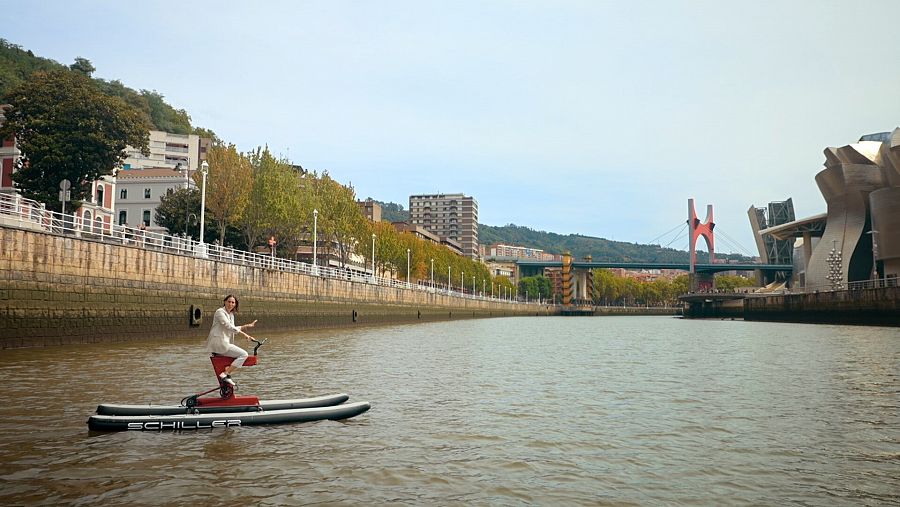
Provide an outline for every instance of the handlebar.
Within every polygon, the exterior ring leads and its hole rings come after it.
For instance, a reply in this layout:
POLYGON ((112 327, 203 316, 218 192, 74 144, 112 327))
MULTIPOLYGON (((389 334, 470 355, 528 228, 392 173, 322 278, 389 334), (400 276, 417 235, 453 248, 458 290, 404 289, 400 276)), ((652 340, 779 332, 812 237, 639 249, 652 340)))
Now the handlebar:
POLYGON ((256 344, 253 349, 253 355, 256 356, 260 347, 267 342, 267 338, 260 341, 254 338, 249 339, 256 344))

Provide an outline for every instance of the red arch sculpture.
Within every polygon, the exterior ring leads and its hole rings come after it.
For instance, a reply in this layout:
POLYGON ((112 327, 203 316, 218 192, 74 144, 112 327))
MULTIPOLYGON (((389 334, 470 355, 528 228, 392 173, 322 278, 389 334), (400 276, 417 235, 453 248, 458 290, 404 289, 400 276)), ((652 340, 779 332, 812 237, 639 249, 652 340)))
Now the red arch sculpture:
POLYGON ((689 227, 690 241, 690 272, 695 273, 696 255, 696 242, 699 237, 703 237, 708 247, 709 253, 709 262, 714 263, 714 235, 713 230, 715 226, 713 219, 713 207, 711 204, 707 206, 707 215, 704 224, 698 220, 693 198, 688 200, 688 218, 687 222, 689 227))

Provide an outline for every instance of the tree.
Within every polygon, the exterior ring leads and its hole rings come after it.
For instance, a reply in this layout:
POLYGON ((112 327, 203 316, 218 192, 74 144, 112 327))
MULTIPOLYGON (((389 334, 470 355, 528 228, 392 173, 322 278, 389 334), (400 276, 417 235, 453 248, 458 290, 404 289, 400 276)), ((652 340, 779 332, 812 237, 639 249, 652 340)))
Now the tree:
POLYGON ((92 74, 96 69, 88 59, 81 57, 76 57, 75 62, 69 67, 71 70, 81 74, 87 77, 91 77, 92 74))
MULTIPOLYGON (((266 147, 257 149, 249 155, 249 161, 253 171, 252 185, 247 205, 238 224, 250 249, 259 244, 264 237, 273 236, 278 239, 278 248, 285 252, 294 252, 299 241, 300 232, 307 222, 306 215, 302 207, 303 200, 301 196, 299 174, 285 161, 276 159, 266 147)), ((312 219, 310 215, 309 222, 311 230, 312 219)))
POLYGON ((52 209, 60 209, 58 194, 60 181, 67 178, 71 183, 71 199, 77 203, 88 195, 91 182, 111 173, 125 159, 125 149, 129 145, 148 155, 149 126, 142 114, 119 98, 107 96, 100 92, 88 77, 69 71, 38 72, 6 93, 1 101, 13 105, 5 114, 6 122, 0 129, 0 137, 14 136, 22 153, 13 178, 25 197, 45 202, 52 209))
POLYGON ((238 223, 247 205, 252 185, 252 174, 249 160, 237 151, 236 147, 232 144, 227 146, 221 145, 215 145, 210 150, 208 156, 209 171, 206 184, 206 207, 216 222, 220 233, 219 242, 224 245, 225 235, 228 225, 238 223))
POLYGON ((193 131, 190 122, 191 118, 184 109, 177 110, 165 103, 163 95, 155 91, 141 90, 141 94, 148 104, 150 118, 157 129, 167 132, 179 134, 189 134, 193 131))
POLYGON ((519 281, 519 294, 523 296, 526 295, 531 300, 545 299, 549 298, 552 292, 552 285, 549 279, 542 275, 536 275, 538 276, 524 277, 519 281))
POLYGON ((315 202, 319 212, 318 219, 318 226, 320 237, 325 241, 324 248, 325 252, 329 252, 336 246, 342 267, 349 259, 349 255, 359 237, 367 233, 366 220, 358 206, 353 188, 343 185, 331 178, 326 170, 315 182, 315 202))
MULTIPOLYGON (((180 188, 159 198, 161 202, 156 209, 154 224, 166 228, 170 234, 176 235, 186 233, 195 240, 199 239, 199 213, 201 201, 201 192, 195 188, 180 188)), ((206 224, 206 231, 210 230, 209 224, 206 224)), ((206 222, 210 222, 208 216, 206 222)))

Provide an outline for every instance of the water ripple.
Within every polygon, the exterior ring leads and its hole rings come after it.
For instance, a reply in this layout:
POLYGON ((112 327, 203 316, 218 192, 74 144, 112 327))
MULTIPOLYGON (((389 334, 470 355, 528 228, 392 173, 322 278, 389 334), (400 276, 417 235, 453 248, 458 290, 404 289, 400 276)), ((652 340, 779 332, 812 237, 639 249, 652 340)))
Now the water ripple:
POLYGON ((235 374, 242 391, 274 400, 348 391, 352 400, 371 400, 373 410, 349 421, 168 433, 89 434, 84 423, 99 402, 170 404, 210 384, 213 376, 201 340, 94 345, 6 351, 0 368, 6 400, 0 407, 0 504, 70 505, 238 505, 472 504, 477 505, 890 505, 900 504, 900 333, 895 329, 629 317, 603 318, 516 318, 272 335, 259 365, 235 374))

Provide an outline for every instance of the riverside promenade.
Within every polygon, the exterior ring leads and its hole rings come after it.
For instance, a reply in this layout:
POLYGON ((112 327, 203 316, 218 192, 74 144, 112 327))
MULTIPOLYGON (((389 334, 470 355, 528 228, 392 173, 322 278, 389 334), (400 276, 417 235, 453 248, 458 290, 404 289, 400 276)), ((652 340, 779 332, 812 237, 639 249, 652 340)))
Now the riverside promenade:
POLYGON ((369 276, 359 276, 297 262, 206 245, 179 244, 176 239, 115 226, 110 232, 81 227, 76 221, 35 215, 31 210, 13 221, 8 213, 0 217, 0 321, 0 348, 7 348, 119 341, 153 338, 205 337, 210 325, 209 319, 226 294, 237 294, 241 303, 238 321, 260 320, 253 334, 262 336, 274 331, 494 317, 556 315, 557 307, 491 298, 369 276))

